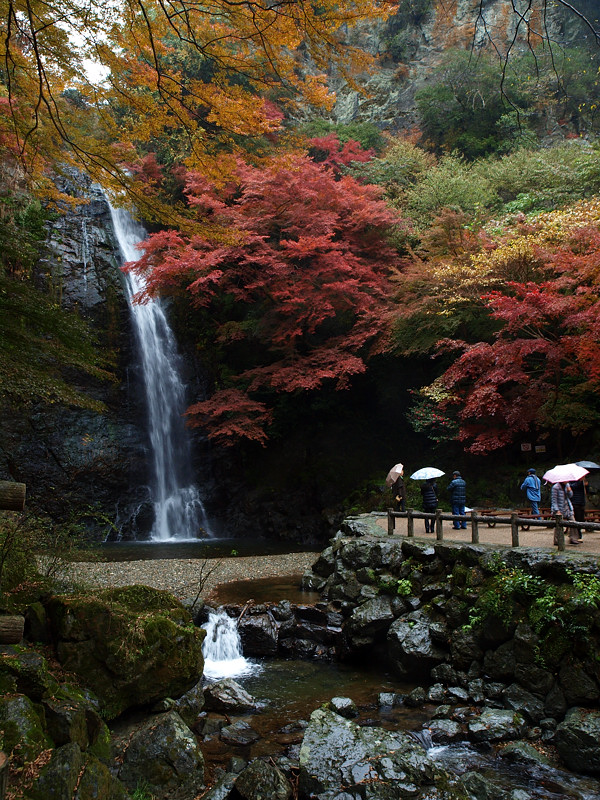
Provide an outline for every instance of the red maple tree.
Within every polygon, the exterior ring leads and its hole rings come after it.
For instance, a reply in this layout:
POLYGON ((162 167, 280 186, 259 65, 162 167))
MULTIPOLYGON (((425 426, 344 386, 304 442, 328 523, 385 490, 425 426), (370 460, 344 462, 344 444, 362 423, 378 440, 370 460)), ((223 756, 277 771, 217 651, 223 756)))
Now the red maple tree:
POLYGON ((564 228, 557 237, 553 227, 561 215, 551 215, 530 232, 531 253, 539 267, 540 283, 507 281, 502 288, 483 296, 492 317, 501 326, 492 341, 471 343, 444 340, 440 346, 459 349, 463 352, 441 378, 452 397, 449 403, 457 408, 461 426, 459 438, 468 443, 468 451, 482 454, 503 447, 534 427, 540 430, 567 430, 576 435, 595 427, 600 420, 598 393, 600 386, 600 231, 595 206, 587 215, 584 208, 575 224, 568 214, 563 220, 564 228))
POLYGON ((175 295, 187 297, 206 344, 198 345, 207 358, 218 350, 219 363, 214 366, 215 391, 210 399, 193 404, 188 410, 189 424, 206 426, 209 436, 227 445, 243 438, 264 442, 277 394, 313 391, 328 383, 340 389, 348 387, 351 376, 364 372, 368 358, 384 347, 391 314, 391 285, 388 278, 397 260, 385 237, 398 218, 379 198, 379 188, 362 185, 349 176, 337 179, 333 172, 304 156, 286 154, 259 168, 238 161, 236 179, 219 188, 197 173, 188 174, 187 198, 199 227, 193 233, 165 231, 149 236, 142 259, 131 267, 146 275, 146 295, 175 295))

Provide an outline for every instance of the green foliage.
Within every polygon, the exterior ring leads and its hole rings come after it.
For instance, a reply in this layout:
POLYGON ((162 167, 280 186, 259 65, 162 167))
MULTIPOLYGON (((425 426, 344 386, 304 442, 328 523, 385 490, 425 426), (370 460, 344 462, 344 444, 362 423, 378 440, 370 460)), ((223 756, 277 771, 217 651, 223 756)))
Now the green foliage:
POLYGON ((0 317, 2 321, 0 332, 0 371, 3 377, 0 387, 0 400, 23 407, 36 402, 61 403, 102 411, 104 404, 78 390, 65 376, 67 370, 74 369, 104 380, 112 378, 105 368, 106 362, 99 352, 90 329, 75 313, 65 311, 27 280, 0 276, 0 317))
POLYGON ((429 170, 435 166, 436 161, 435 157, 406 140, 396 138, 381 156, 365 163, 355 164, 350 171, 355 177, 365 183, 370 183, 383 186, 386 198, 395 206, 403 206, 406 192, 409 188, 421 182, 429 170))
POLYGON ((20 604, 19 597, 25 588, 40 579, 34 555, 34 549, 37 536, 37 526, 28 515, 11 512, 0 512, 0 607, 7 610, 18 610, 20 604))
POLYGON ((470 218, 470 225, 476 228, 487 216, 486 212, 499 206, 499 198, 497 192, 482 170, 477 170, 459 155, 451 154, 442 157, 435 166, 423 173, 422 178, 407 190, 405 200, 406 210, 419 228, 426 228, 442 209, 449 208, 465 212, 470 218))
POLYGON ((475 180, 485 180, 494 194, 504 203, 503 212, 521 211, 525 213, 555 209, 585 197, 590 197, 600 192, 600 163, 598 146, 575 140, 547 148, 528 149, 522 148, 502 157, 483 160, 473 165, 473 176, 475 180))
POLYGON ((409 579, 394 579, 396 578, 385 579, 381 578, 377 580, 376 585, 380 592, 387 594, 395 595, 401 597, 409 597, 413 592, 411 582, 409 579))
POLYGON ((415 97, 425 141, 436 150, 456 151, 470 160, 503 149, 508 149, 520 141, 525 123, 524 111, 532 108, 540 82, 535 72, 535 63, 527 56, 512 58, 504 65, 498 54, 450 49, 444 56, 442 64, 436 70, 429 85, 418 91, 415 97), (517 127, 507 124, 506 114, 519 112, 517 127), (504 80, 499 78, 506 69, 504 80))
POLYGON ((569 123, 577 129, 596 130, 600 119, 600 82, 598 78, 598 52, 577 48, 535 53, 530 52, 512 56, 505 62, 498 54, 484 50, 476 51, 448 50, 429 85, 418 91, 416 97, 425 142, 436 150, 456 151, 470 160, 493 153, 509 152, 517 148, 534 146, 537 138, 533 130, 537 116, 541 116, 549 106, 556 106, 563 125, 569 123))
POLYGON ((571 584, 554 585, 539 577, 533 576, 518 568, 509 568, 498 558, 488 566, 494 574, 487 582, 469 616, 468 629, 481 626, 491 619, 499 620, 507 630, 511 623, 520 620, 526 621, 539 636, 538 657, 541 663, 558 661, 567 648, 568 642, 585 644, 596 624, 596 616, 594 612, 600 609, 600 579, 595 575, 567 570, 571 584))
POLYGON ((150 785, 145 781, 139 781, 135 789, 131 795, 131 800, 155 800, 156 796, 152 793, 150 785))
POLYGON ((384 39, 388 52, 394 61, 405 61, 412 55, 415 48, 415 35, 414 28, 424 23, 433 5, 433 0, 404 0, 398 7, 396 12, 387 23, 384 39))
POLYGON ((25 194, 14 194, 6 192, 0 194, 0 275, 8 274, 17 275, 29 275, 33 266, 40 255, 40 242, 44 241, 45 233, 44 224, 50 215, 42 206, 40 201, 25 194))
POLYGON ((440 384, 435 383, 418 391, 411 392, 415 399, 406 416, 409 423, 415 432, 424 433, 429 439, 438 444, 454 440, 458 434, 459 426, 455 418, 440 405, 449 395, 440 384))
POLYGON ((335 132, 341 145, 351 140, 358 142, 364 150, 373 150, 377 153, 381 153, 386 145, 386 140, 378 128, 371 122, 333 123, 319 117, 300 128, 300 132, 308 138, 323 137, 335 132))

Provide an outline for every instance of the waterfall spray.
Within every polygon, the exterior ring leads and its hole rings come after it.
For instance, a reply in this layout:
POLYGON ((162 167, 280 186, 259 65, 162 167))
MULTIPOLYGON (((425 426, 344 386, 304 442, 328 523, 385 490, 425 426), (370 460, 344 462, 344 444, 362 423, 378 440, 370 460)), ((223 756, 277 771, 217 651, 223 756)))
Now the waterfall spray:
MULTIPOLYGON (((197 538, 200 532, 210 533, 203 504, 192 478, 190 441, 182 416, 186 406, 184 387, 181 378, 181 359, 162 304, 159 300, 150 300, 142 304, 133 302, 135 295, 144 288, 143 279, 129 271, 126 275, 126 291, 139 349, 146 395, 153 470, 152 482, 150 487, 155 516, 151 537, 154 542, 197 538)), ((114 229, 124 262, 139 260, 140 251, 137 245, 146 238, 147 232, 126 210, 113 207, 109 202, 114 229)))

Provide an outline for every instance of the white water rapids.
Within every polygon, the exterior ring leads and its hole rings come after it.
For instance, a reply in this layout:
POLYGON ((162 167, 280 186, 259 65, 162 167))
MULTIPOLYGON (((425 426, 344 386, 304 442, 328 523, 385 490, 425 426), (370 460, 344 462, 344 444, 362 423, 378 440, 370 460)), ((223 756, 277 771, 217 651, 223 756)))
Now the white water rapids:
POLYGON ((207 623, 203 626, 207 633, 203 644, 204 666, 204 675, 212 679, 217 679, 227 677, 236 677, 253 673, 260 669, 259 665, 243 657, 241 641, 235 620, 227 615, 224 611, 210 612, 207 623))
MULTIPOLYGON (((145 388, 152 466, 150 497, 154 507, 155 516, 151 536, 152 540, 161 542, 197 538, 200 533, 210 533, 203 504, 191 473, 191 451, 189 437, 182 416, 186 406, 184 386, 181 379, 181 358, 178 352, 174 336, 166 318, 163 305, 158 299, 140 303, 133 302, 135 295, 144 288, 143 279, 129 271, 126 275, 127 297, 136 333, 145 388)), ((138 260, 141 254, 137 245, 146 238, 147 232, 126 210, 113 207, 109 200, 114 229, 124 262, 138 260)))

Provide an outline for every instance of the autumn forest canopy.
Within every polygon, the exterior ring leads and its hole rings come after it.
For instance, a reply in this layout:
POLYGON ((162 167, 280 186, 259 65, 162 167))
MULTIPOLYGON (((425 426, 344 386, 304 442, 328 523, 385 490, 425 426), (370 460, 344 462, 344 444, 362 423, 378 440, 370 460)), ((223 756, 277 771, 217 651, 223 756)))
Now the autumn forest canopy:
POLYGON ((110 348, 97 346, 83 320, 61 310, 59 297, 39 293, 35 277, 46 220, 74 201, 57 189, 56 174, 76 167, 141 215, 152 229, 139 262, 128 266, 146 276, 145 297, 168 297, 179 337, 193 347, 209 379, 210 391, 188 408, 188 421, 221 445, 268 442, 294 423, 293 403, 308 403, 315 409, 369 374, 373 364, 414 374, 404 421, 432 447, 451 442, 481 456, 537 436, 572 442, 596 429, 600 420, 600 31, 592 4, 533 1, 498 33, 475 7, 469 28, 448 35, 430 75, 414 92, 412 123, 394 130, 373 119, 342 124, 334 115, 333 81, 356 93, 384 63, 398 63, 397 80, 409 86, 415 45, 410 33, 438 14, 437 33, 445 26, 436 0, 321 2, 319 6, 300 0, 273 2, 97 2, 20 0, 2 4, 0 82, 0 228, 1 398, 9 404, 60 403, 96 406, 68 381, 72 370, 86 370, 99 380, 111 376, 110 348), (379 29, 384 52, 373 56, 362 50, 360 31, 379 29), (581 32, 558 40, 557 19, 581 32))

